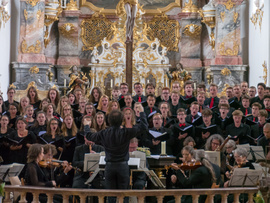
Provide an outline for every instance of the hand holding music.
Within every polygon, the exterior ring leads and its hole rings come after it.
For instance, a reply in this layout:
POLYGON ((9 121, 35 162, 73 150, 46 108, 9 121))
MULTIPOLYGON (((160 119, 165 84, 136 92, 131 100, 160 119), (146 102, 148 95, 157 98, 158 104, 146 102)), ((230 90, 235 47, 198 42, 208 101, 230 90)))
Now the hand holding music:
POLYGON ((186 136, 189 134, 185 133, 183 134, 179 133, 178 139, 180 140, 186 138, 186 136))
POLYGON ((156 140, 152 139, 152 144, 154 145, 158 145, 160 142, 160 140, 156 140))
POLYGON ((210 135, 210 132, 205 132, 207 133, 202 133, 202 137, 203 139, 207 139, 210 135))

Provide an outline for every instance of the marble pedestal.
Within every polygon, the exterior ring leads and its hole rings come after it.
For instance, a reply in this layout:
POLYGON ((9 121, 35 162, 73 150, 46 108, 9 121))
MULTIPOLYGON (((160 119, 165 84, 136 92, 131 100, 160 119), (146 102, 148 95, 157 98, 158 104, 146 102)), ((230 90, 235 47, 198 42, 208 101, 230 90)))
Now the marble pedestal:
MULTIPOLYGON (((47 90, 54 85, 53 83, 49 82, 47 74, 49 67, 52 64, 46 63, 23 63, 13 62, 12 65, 12 81, 15 81, 14 84, 18 90, 25 90, 30 82, 34 81, 36 84, 38 89, 41 90, 47 90), (39 69, 38 73, 31 73, 30 68, 35 66, 39 69)), ((55 74, 53 68, 51 71, 55 74)), ((53 80, 54 82, 54 77, 53 80)))
MULTIPOLYGON (((217 84, 219 89, 219 93, 225 86, 223 85, 227 84, 233 87, 234 85, 239 84, 243 81, 247 81, 247 65, 210 65, 210 70, 213 76, 213 83, 217 84), (231 72, 227 72, 229 73, 225 75, 220 72, 224 69, 226 68, 231 72)), ((206 72, 205 73, 204 78, 206 78, 207 74, 210 74, 206 72)), ((209 85, 209 83, 207 87, 208 89, 209 85)))

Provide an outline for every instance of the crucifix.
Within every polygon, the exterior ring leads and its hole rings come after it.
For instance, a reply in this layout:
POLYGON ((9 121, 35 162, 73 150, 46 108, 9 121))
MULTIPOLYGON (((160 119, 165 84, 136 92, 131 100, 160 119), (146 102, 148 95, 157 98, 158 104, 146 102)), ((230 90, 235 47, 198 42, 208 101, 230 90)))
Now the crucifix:
POLYGON ((124 2, 124 6, 126 13, 126 82, 128 83, 129 89, 129 93, 132 93, 132 77, 133 57, 133 30, 135 22, 137 12, 137 8, 138 0, 123 0, 124 2))

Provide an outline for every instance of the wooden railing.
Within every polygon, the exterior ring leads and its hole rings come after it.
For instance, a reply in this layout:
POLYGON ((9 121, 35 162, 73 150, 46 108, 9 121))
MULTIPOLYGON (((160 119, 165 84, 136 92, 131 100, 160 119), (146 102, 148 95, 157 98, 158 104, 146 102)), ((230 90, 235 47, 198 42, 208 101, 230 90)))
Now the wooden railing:
POLYGON ((194 189, 154 190, 104 190, 82 189, 60 188, 32 187, 28 186, 14 186, 6 185, 5 188, 5 196, 4 203, 12 203, 12 201, 10 193, 20 193, 21 197, 20 203, 26 203, 26 193, 29 192, 33 194, 33 202, 38 202, 38 198, 40 193, 46 193, 48 199, 47 203, 53 203, 53 195, 58 194, 62 195, 63 199, 63 203, 69 203, 69 195, 75 195, 80 197, 81 203, 89 196, 96 196, 99 198, 99 202, 102 203, 104 202, 104 197, 109 196, 115 196, 119 199, 119 203, 123 203, 124 197, 129 196, 133 196, 137 197, 138 203, 144 203, 145 197, 150 196, 155 196, 158 203, 162 203, 165 196, 175 196, 175 203, 180 203, 182 195, 191 195, 193 199, 193 202, 198 202, 199 196, 202 195, 208 195, 211 203, 213 202, 213 198, 216 194, 220 194, 222 198, 222 203, 226 203, 229 194, 234 194, 234 202, 237 203, 239 202, 239 196, 242 192, 248 194, 248 202, 253 203, 253 195, 258 192, 258 187, 234 188, 228 188, 206 189, 194 189))

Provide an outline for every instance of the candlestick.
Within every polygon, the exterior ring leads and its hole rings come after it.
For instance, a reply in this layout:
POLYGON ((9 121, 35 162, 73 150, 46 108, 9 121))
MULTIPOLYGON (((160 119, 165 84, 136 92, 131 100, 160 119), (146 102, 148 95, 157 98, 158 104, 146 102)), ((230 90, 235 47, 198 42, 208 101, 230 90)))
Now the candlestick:
POLYGON ((64 79, 64 87, 66 87, 66 79, 64 79))
POLYGON ((160 156, 167 156, 166 151, 166 141, 162 141, 164 142, 161 142, 161 152, 160 156))

